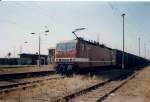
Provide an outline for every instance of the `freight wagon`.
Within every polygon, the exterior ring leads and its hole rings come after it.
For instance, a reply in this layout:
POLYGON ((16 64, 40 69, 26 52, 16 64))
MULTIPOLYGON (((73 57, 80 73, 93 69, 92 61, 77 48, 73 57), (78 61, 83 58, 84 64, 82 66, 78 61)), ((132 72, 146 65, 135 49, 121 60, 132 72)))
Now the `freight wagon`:
MULTIPOLYGON (((149 64, 150 62, 149 60, 141 57, 137 56, 136 55, 125 52, 124 53, 124 64, 125 68, 129 68, 139 66, 143 66, 149 64)), ((121 68, 122 66, 122 51, 115 49, 114 48, 115 58, 116 56, 115 60, 116 64, 115 62, 115 67, 121 68)))
MULTIPOLYGON (((96 42, 93 42, 87 41, 81 38, 79 38, 74 40, 63 42, 61 42, 56 45, 55 60, 55 69, 57 73, 65 73, 84 72, 91 72, 95 70, 95 69, 112 68, 121 68, 122 62, 122 51, 116 49, 112 49, 96 42)), ((143 58, 125 52, 124 59, 125 67, 131 67, 135 66, 142 65, 149 63, 149 61, 143 58)))

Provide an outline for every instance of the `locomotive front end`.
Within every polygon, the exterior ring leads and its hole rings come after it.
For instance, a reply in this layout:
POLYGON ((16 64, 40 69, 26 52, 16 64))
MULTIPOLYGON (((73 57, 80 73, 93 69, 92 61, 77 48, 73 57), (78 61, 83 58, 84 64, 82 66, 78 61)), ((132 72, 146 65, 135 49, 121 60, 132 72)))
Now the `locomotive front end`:
POLYGON ((57 73, 65 73, 66 75, 66 72, 71 73, 73 72, 74 62, 76 58, 77 54, 76 46, 77 44, 77 40, 70 40, 72 41, 62 42, 58 43, 56 46, 55 58, 55 62, 56 64, 55 69, 57 73))

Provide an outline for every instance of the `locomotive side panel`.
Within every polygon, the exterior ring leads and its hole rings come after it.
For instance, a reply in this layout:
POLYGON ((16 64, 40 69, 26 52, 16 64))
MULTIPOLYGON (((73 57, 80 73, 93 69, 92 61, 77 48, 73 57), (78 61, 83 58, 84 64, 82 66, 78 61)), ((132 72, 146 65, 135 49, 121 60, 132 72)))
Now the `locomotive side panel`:
POLYGON ((115 55, 113 50, 103 47, 103 48, 98 45, 93 45, 86 42, 79 41, 77 45, 77 57, 84 58, 86 58, 90 61, 82 63, 78 63, 80 67, 93 67, 104 66, 108 66, 115 65, 115 55))

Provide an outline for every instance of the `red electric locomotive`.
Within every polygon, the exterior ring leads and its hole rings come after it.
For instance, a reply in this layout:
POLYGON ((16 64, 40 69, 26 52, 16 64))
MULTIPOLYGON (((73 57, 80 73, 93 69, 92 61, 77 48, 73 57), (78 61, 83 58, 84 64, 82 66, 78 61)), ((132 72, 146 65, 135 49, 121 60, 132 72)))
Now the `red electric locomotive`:
POLYGON ((97 67, 107 66, 111 66, 115 65, 115 54, 113 50, 107 47, 96 42, 93 42, 87 41, 81 38, 77 38, 77 39, 69 41, 63 42, 61 42, 56 45, 55 60, 56 64, 55 68, 56 72, 61 73, 65 73, 70 72, 68 73, 78 72, 82 70, 83 71, 90 71, 97 67))

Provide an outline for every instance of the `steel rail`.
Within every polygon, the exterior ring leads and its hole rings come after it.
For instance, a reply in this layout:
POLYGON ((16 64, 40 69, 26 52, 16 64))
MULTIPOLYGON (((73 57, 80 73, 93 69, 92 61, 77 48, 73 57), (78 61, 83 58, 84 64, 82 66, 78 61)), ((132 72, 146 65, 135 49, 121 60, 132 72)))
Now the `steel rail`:
POLYGON ((36 86, 37 83, 41 82, 55 79, 55 80, 59 79, 63 79, 65 77, 62 76, 58 76, 60 77, 52 77, 44 79, 36 80, 25 82, 10 84, 2 86, 0 86, 0 93, 4 93, 7 92, 5 93, 12 91, 14 91, 18 89, 24 89, 29 87, 33 87, 36 86))
MULTIPOLYGON (((69 100, 75 99, 74 98, 79 96, 82 95, 83 95, 93 90, 95 90, 100 87, 102 87, 107 84, 115 80, 128 76, 131 76, 126 79, 127 80, 128 80, 132 78, 136 75, 137 72, 136 71, 133 75, 129 75, 131 74, 131 72, 129 73, 125 73, 121 75, 111 79, 107 80, 106 81, 97 83, 92 85, 80 90, 81 89, 74 91, 73 91, 69 93, 66 94, 66 95, 56 98, 58 99, 53 99, 52 102, 63 102, 61 101, 65 102, 69 102, 69 100)), ((103 99, 108 96, 108 95, 116 90, 123 85, 120 85, 113 90, 111 90, 111 92, 107 94, 100 98, 99 97, 99 101, 98 99, 97 102, 101 101, 103 99)), ((124 85, 126 83, 125 81, 124 85)))
POLYGON ((116 91, 124 85, 129 81, 134 78, 137 74, 136 72, 135 74, 131 75, 131 76, 121 83, 116 87, 115 87, 110 91, 103 96, 102 96, 97 100, 95 101, 97 102, 101 102, 106 99, 109 95, 116 91))

